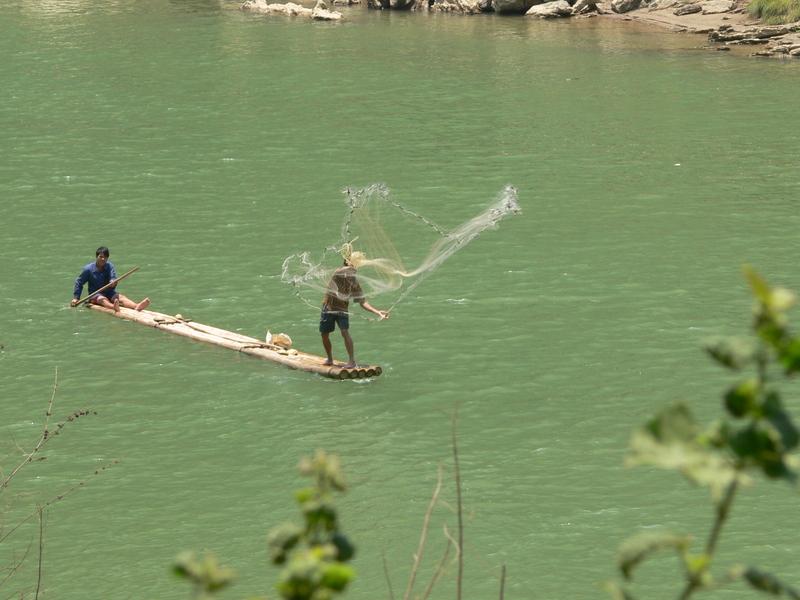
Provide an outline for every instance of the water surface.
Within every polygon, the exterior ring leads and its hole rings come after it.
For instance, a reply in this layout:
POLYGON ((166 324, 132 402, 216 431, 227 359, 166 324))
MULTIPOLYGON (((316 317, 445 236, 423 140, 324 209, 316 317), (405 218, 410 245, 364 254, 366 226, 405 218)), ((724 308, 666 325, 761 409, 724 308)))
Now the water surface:
MULTIPOLYGON (((699 341, 709 335, 739 333, 747 324, 749 303, 739 265, 750 262, 771 280, 800 290, 796 266, 800 118, 793 109, 800 63, 694 51, 698 38, 602 19, 550 22, 492 16, 420 15, 346 8, 347 22, 329 23, 247 13, 212 2, 74 2, 5 2, 0 9, 0 123, 0 256, 2 421, 16 439, 27 440, 40 431, 57 368, 56 418, 86 405, 98 414, 71 424, 48 450, 50 459, 28 470, 19 490, 55 493, 117 457, 123 460, 49 511, 45 560, 49 597, 187 598, 187 589, 171 579, 167 565, 180 550, 213 551, 240 572, 240 583, 227 597, 273 593, 264 540, 271 526, 295 517, 296 462, 321 447, 340 454, 352 487, 341 503, 343 525, 360 547, 350 598, 389 597, 381 556, 388 562, 396 596, 403 590, 440 460, 445 463, 445 500, 454 503, 449 419, 457 402, 464 500, 469 512, 465 598, 494 597, 502 564, 508 565, 507 598, 605 598, 599 584, 613 577, 617 543, 645 527, 665 526, 704 537, 712 516, 706 493, 669 474, 620 467, 631 431, 662 404, 685 397, 704 421, 720 415, 720 395, 729 380, 701 355, 699 341), (302 350, 320 351, 315 314, 279 280, 284 257, 337 242, 344 213, 343 188, 385 182, 398 202, 449 228, 479 213, 507 183, 517 186, 525 215, 509 219, 456 254, 382 322, 352 321, 358 359, 384 366, 382 377, 360 382, 331 381, 87 311, 67 308, 74 279, 99 245, 108 245, 119 273, 141 266, 120 288, 132 298, 152 297, 154 309, 251 335, 284 330, 302 350)), ((796 586, 800 532, 791 519, 799 499, 784 486, 762 484, 744 492, 721 548, 720 566, 736 561, 765 565, 796 586)), ((643 569, 644 597, 676 594, 677 574, 643 569)), ((454 518, 444 506, 435 514, 428 565, 443 548, 441 526, 454 518)), ((751 597, 738 587, 725 598, 751 597)), ((453 594, 449 578, 438 597, 453 594)))

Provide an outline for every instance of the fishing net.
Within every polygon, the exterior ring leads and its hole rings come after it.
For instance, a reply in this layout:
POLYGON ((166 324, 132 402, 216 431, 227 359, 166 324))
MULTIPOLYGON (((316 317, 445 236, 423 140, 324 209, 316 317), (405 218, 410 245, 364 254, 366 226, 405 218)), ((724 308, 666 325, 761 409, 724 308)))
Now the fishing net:
POLYGON ((293 286, 297 296, 318 310, 332 275, 343 263, 343 258, 357 268, 357 278, 369 302, 385 310, 391 311, 418 285, 429 276, 449 257, 487 229, 496 228, 501 220, 507 216, 521 213, 516 188, 507 185, 488 207, 475 217, 448 231, 423 216, 406 209, 391 198, 387 187, 382 184, 375 184, 365 188, 345 190, 347 209, 339 242, 323 249, 321 259, 314 260, 309 252, 291 255, 283 262, 282 281, 293 286), (409 269, 405 264, 417 264, 409 269))

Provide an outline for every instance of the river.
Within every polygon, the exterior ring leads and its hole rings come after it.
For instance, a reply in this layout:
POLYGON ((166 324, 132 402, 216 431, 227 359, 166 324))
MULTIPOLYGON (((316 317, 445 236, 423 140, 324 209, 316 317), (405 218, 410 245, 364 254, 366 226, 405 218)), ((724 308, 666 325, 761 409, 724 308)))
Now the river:
MULTIPOLYGON (((271 527, 296 517, 292 491, 304 484, 295 465, 320 447, 340 455, 351 487, 339 502, 343 527, 359 547, 349 599, 389 598, 383 556, 397 597, 404 591, 440 462, 444 468, 444 501, 455 503, 450 423, 456 406, 466 525, 465 598, 497 597, 501 565, 507 565, 506 598, 603 599, 619 542, 646 528, 663 526, 704 539, 713 516, 707 490, 693 488, 676 474, 622 466, 631 432, 660 407, 683 397, 705 423, 722 416, 721 395, 732 379, 702 355, 704 337, 744 333, 751 303, 740 266, 748 262, 773 282, 800 291, 797 265, 800 115, 794 110, 800 63, 694 50, 703 40, 630 23, 599 19, 547 22, 511 17, 379 12, 356 6, 343 8, 347 21, 336 23, 254 14, 208 0, 4 1, 0 6, 0 224, 0 368, 4 440, 29 441, 40 432, 58 370, 54 420, 83 407, 98 413, 72 422, 46 448, 48 459, 24 470, 13 490, 42 502, 117 458, 122 460, 48 510, 44 564, 46 598, 188 598, 188 588, 169 574, 170 561, 183 549, 214 553, 240 575, 228 598, 270 594, 278 571, 268 565, 265 540, 271 527), (345 212, 343 189, 385 183, 396 201, 448 229, 481 212, 507 184, 516 186, 523 212, 481 235, 450 258, 381 322, 353 319, 357 358, 384 367, 383 375, 369 380, 336 382, 68 305, 74 280, 100 244, 108 246, 119 274, 140 266, 119 288, 134 299, 152 298, 152 309, 261 338, 267 330, 287 332, 302 351, 321 352, 316 314, 279 279, 285 257, 337 242, 345 212)), ((788 486, 760 481, 743 492, 720 548, 719 569, 735 561, 762 565, 799 587, 797 496, 788 486)), ((679 571, 667 556, 643 568, 636 585, 641 597, 677 597, 679 571)), ((423 581, 444 547, 442 525, 454 525, 454 515, 443 505, 433 515, 423 581)), ((13 549, 21 553, 37 532, 24 529, 13 549)), ((753 594, 739 585, 719 597, 748 599, 753 594)), ((452 597, 455 584, 447 577, 435 597, 452 597)), ((17 578, 29 583, 35 567, 17 578)))

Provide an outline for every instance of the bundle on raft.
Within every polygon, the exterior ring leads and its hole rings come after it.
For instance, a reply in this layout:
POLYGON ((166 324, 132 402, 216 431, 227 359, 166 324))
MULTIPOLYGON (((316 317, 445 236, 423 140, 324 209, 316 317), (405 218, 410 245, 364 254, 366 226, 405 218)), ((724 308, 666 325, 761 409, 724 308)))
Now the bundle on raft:
POLYGON ((353 379, 379 376, 383 372, 380 366, 358 366, 351 368, 324 365, 325 358, 275 344, 269 343, 247 336, 195 322, 180 315, 173 316, 147 310, 138 311, 122 307, 118 312, 95 304, 86 304, 89 308, 116 316, 120 318, 143 324, 197 340, 211 343, 243 353, 260 357, 293 369, 310 372, 337 379, 353 379))

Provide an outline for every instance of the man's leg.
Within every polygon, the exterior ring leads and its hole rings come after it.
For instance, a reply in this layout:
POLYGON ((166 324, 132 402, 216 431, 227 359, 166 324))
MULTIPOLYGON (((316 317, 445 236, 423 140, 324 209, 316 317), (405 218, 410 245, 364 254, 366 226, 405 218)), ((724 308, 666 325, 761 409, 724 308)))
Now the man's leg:
POLYGON ((118 297, 122 306, 140 311, 147 307, 150 303, 150 299, 146 298, 142 301, 138 303, 133 301, 127 297, 119 293, 118 297))
POLYGON ((119 303, 118 298, 116 295, 113 302, 104 296, 101 295, 96 298, 92 300, 92 303, 111 309, 118 313, 119 310, 119 303))
POLYGON ((321 334, 323 346, 327 355, 327 360, 322 364, 327 366, 333 364, 332 345, 330 338, 330 334, 327 332, 322 332, 321 334))
POLYGON ((352 338, 349 333, 349 329, 341 329, 341 332, 344 339, 344 343, 349 356, 349 361, 346 365, 342 365, 346 368, 350 368, 355 367, 354 350, 354 344, 352 338))

